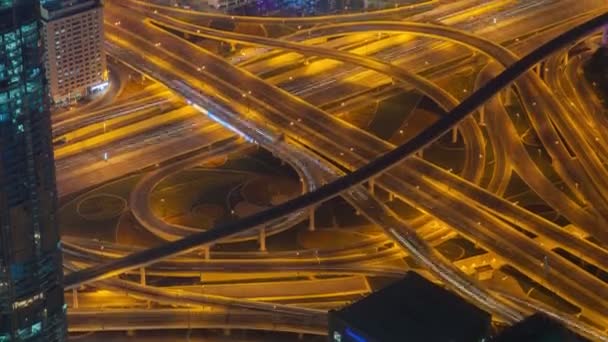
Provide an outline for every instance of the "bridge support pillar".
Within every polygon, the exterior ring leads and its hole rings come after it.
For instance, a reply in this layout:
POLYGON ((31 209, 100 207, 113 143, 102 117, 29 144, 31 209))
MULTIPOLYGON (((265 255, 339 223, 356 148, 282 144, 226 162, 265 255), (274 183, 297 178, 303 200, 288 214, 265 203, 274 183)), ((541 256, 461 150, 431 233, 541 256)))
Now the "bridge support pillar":
POLYGON ((388 197, 389 202, 392 202, 394 199, 394 194, 393 192, 389 192, 388 197))
POLYGON ((455 144, 457 143, 458 139, 458 132, 456 127, 455 126, 452 130, 452 143, 455 144))
POLYGON ((422 148, 418 150, 417 153, 420 158, 423 158, 424 154, 424 148, 422 148))
POLYGON ((142 267, 140 269, 140 283, 142 286, 146 286, 146 274, 145 269, 146 268, 142 267))
POLYGON ((73 288, 72 290, 73 308, 76 309, 79 307, 78 298, 78 292, 77 288, 73 288))
POLYGON ((513 104, 513 97, 514 95, 510 86, 504 91, 504 102, 505 106, 512 106, 513 104))
POLYGON ((485 106, 482 105, 478 110, 479 114, 479 125, 481 126, 485 126, 485 106))
POLYGON ((236 43, 231 42, 230 45, 230 52, 234 52, 236 49, 236 43))
POLYGON ((372 178, 371 177, 368 181, 369 192, 373 195, 375 194, 375 180, 372 178))
POLYGON ((309 228, 308 230, 312 232, 313 231, 315 231, 315 208, 313 207, 312 206, 309 210, 309 228))
POLYGON ((210 246, 206 246, 205 248, 204 246, 204 256, 205 260, 210 260, 211 257, 210 252, 210 248, 211 248, 210 246))
POLYGON ((541 67, 540 63, 536 65, 535 64, 534 69, 535 72, 540 78, 541 74, 541 67))
POLYGON ((267 251, 266 246, 266 232, 265 227, 261 227, 259 231, 259 249, 261 252, 265 252, 267 251))

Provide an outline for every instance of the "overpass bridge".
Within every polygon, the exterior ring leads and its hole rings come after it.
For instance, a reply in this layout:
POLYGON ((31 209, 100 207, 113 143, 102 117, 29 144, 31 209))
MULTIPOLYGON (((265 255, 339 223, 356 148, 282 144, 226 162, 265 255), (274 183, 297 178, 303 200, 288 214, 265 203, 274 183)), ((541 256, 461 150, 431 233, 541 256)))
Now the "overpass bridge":
MULTIPOLYGON (((471 111, 509 84, 522 73, 537 63, 548 54, 555 51, 566 43, 583 35, 605 23, 608 18, 608 15, 604 15, 576 28, 570 32, 564 35, 535 51, 520 61, 516 62, 504 72, 479 90, 474 96, 467 99, 461 104, 447 117, 439 121, 423 136, 416 137, 406 144, 397 148, 380 158, 347 176, 339 179, 317 191, 288 202, 283 206, 275 207, 264 213, 243 219, 251 224, 257 220, 257 224, 271 216, 284 214, 295 208, 302 208, 313 204, 335 195, 368 178, 382 172, 388 167, 425 145, 428 141, 436 138, 444 133, 471 111)), ((177 248, 187 248, 205 240, 201 234, 189 242, 179 241, 165 255, 170 255, 177 252, 177 248)), ((136 258, 132 259, 136 265, 143 262, 142 254, 136 258)), ((90 279, 101 276, 103 272, 95 274, 90 274, 85 277, 90 279)), ((232 227, 226 234, 234 233, 236 227, 232 227)), ((239 222, 242 229, 249 228, 243 226, 243 222, 239 222)), ((150 253, 145 253, 150 257, 150 253)))
POLYGON ((325 319, 319 320, 287 316, 279 314, 255 311, 240 310, 228 311, 213 311, 202 309, 149 309, 136 308, 132 309, 92 310, 69 310, 68 315, 68 332, 130 331, 135 330, 193 329, 238 329, 288 332, 302 334, 327 335, 327 323, 325 319))

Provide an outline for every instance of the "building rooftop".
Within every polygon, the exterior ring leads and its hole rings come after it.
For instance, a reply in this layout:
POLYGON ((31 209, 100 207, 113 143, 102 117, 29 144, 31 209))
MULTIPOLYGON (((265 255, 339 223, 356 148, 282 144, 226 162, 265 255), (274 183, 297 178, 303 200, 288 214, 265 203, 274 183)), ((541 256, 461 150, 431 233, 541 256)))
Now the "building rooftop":
POLYGON ((64 17, 92 8, 97 7, 102 5, 102 0, 44 0, 40 2, 42 18, 46 20, 58 19, 64 17))
POLYGON ((348 325, 364 333, 375 340, 384 342, 421 341, 429 342, 438 341, 458 341, 467 342, 478 341, 489 333, 491 318, 489 314, 471 304, 454 294, 413 272, 409 272, 405 278, 390 285, 347 307, 332 313, 348 325))
POLYGON ((542 314, 535 314, 530 316, 518 323, 506 329, 492 341, 499 342, 584 342, 589 341, 577 335, 559 323, 542 314))

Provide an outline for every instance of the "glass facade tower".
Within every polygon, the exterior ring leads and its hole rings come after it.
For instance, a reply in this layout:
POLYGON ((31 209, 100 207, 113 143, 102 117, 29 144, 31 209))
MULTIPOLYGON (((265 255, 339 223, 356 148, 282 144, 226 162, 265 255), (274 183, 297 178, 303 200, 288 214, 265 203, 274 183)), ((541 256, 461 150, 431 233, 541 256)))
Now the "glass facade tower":
POLYGON ((65 306, 63 300, 61 255, 56 217, 56 193, 48 97, 43 67, 39 25, 39 2, 34 0, 0 0, 0 342, 15 341, 34 341, 57 342, 66 340, 65 306))

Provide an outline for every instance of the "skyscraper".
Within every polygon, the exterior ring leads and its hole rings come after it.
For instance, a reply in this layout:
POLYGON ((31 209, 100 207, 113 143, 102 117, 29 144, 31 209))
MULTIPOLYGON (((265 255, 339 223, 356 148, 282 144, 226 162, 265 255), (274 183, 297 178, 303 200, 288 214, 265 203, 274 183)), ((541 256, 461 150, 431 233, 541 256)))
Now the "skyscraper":
POLYGON ((56 219, 56 197, 54 167, 47 91, 43 68, 39 24, 39 2, 34 0, 0 0, 0 341, 42 341, 47 342, 66 341, 65 309, 63 298, 61 257, 56 219))
POLYGON ((45 67, 51 98, 56 103, 67 103, 103 89, 108 86, 106 66, 106 59, 103 42, 103 8, 101 0, 43 0, 41 9, 42 25, 42 38, 45 48, 45 67))

